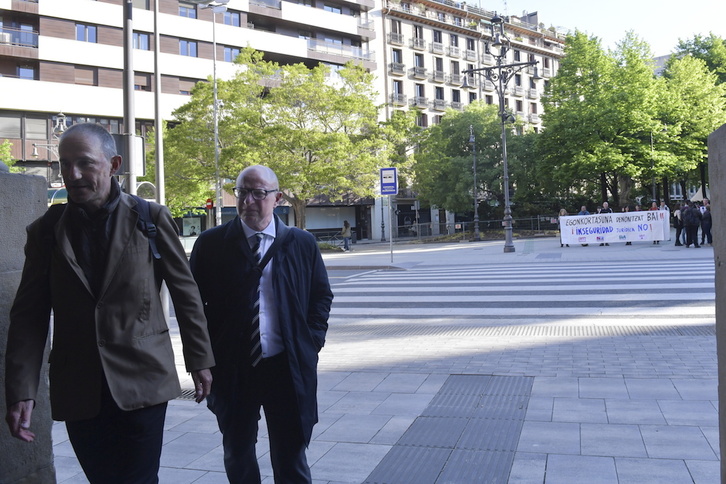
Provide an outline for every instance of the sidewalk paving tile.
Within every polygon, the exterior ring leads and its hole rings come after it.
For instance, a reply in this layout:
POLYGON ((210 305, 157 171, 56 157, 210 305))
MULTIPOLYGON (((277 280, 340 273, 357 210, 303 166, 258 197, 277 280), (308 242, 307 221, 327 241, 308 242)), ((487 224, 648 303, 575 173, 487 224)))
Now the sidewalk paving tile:
POLYGON ((548 457, 546 474, 548 482, 560 484, 620 484, 613 457, 599 457, 589 456, 552 454, 548 457))

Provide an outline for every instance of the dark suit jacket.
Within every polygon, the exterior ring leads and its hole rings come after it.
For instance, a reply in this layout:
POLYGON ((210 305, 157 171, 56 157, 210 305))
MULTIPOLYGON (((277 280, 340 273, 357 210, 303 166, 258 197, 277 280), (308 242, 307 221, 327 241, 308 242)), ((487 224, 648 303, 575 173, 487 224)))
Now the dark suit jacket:
POLYGON ((99 410, 103 374, 120 409, 129 410, 155 405, 177 397, 181 393, 170 337, 159 294, 161 279, 165 280, 174 303, 184 347, 183 352, 188 371, 211 368, 214 361, 198 290, 189 270, 186 254, 178 238, 176 227, 167 208, 152 203, 150 208, 158 233, 156 241, 163 258, 154 264, 147 238, 136 226, 139 215, 135 209, 136 201, 122 192, 113 224, 106 268, 98 297, 94 297, 87 279, 77 261, 71 244, 67 221, 70 212, 66 209, 55 226, 55 242, 49 245, 43 222, 39 218, 29 226, 25 262, 21 282, 11 311, 6 358, 6 398, 9 405, 25 399, 35 399, 45 343, 48 335, 50 309, 54 311, 53 343, 50 358, 50 391, 53 418, 57 420, 75 420, 93 417, 99 410))
MULTIPOLYGON (((190 260, 193 273, 201 293, 217 365, 213 370, 214 381, 208 403, 213 412, 217 401, 228 399, 236 392, 244 392, 243 382, 249 363, 249 315, 251 311, 252 294, 256 291, 258 280, 255 261, 239 219, 235 218, 226 224, 203 232, 196 242, 190 260)), ((300 413, 301 425, 305 439, 309 443, 314 425, 318 419, 316 394, 318 353, 324 344, 328 318, 333 295, 330 288, 327 273, 317 243, 311 234, 300 229, 287 227, 277 218, 276 223, 277 231, 275 240, 269 251, 275 251, 272 261, 272 282, 282 336, 287 354, 300 413)))

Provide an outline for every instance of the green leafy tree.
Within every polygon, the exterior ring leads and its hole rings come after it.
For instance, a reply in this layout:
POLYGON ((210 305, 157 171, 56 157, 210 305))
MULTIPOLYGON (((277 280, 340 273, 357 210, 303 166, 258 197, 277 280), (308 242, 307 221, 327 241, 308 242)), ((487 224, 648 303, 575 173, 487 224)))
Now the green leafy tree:
POLYGON ((726 83, 726 40, 712 33, 708 36, 695 35, 691 40, 680 40, 675 53, 675 58, 680 58, 687 55, 703 60, 710 71, 714 72, 718 77, 718 84, 726 83))
POLYGON ((4 163, 9 169, 11 173, 22 173, 23 169, 15 166, 15 161, 12 156, 11 152, 12 144, 9 140, 4 140, 0 145, 0 162, 4 163))
POLYGON ((652 57, 649 46, 630 31, 614 52, 605 53, 596 38, 577 32, 567 39, 565 54, 557 75, 552 81, 543 101, 545 110, 543 121, 547 128, 541 136, 545 173, 551 173, 549 184, 565 191, 571 186, 596 187, 599 179, 600 200, 607 200, 610 193, 616 206, 630 202, 633 180, 654 173, 650 148, 650 133, 662 127, 656 118, 661 86, 653 75, 652 57))
POLYGON ((478 102, 470 104, 463 112, 449 110, 440 123, 429 128, 422 136, 416 156, 416 181, 414 186, 422 200, 432 205, 454 212, 466 212, 473 211, 473 157, 470 141, 470 125, 474 129, 477 165, 477 188, 479 201, 496 200, 503 206, 501 154, 501 127, 496 107, 478 102))
MULTIPOLYGON (((238 57, 239 70, 233 79, 218 82, 220 159, 222 177, 234 180, 242 168, 256 163, 268 165, 277 173, 284 197, 293 206, 297 227, 305 227, 305 206, 317 196, 324 195, 333 200, 340 199, 345 194, 373 196, 379 168, 388 162, 393 145, 382 137, 377 121, 378 107, 374 104, 373 77, 361 67, 351 63, 339 70, 337 80, 331 82, 329 68, 322 65, 310 69, 303 64, 285 65, 263 60, 262 53, 246 48, 238 57)), ((214 178, 214 154, 212 104, 213 94, 211 84, 198 84, 193 91, 191 101, 174 112, 179 124, 169 131, 165 145, 166 159, 180 168, 175 176, 208 192, 214 178)))

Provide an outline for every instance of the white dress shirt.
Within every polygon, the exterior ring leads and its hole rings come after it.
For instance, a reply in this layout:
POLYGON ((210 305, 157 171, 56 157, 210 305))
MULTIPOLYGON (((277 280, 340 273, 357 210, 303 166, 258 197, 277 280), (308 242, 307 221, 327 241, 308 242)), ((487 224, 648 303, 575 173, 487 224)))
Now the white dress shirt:
MULTIPOLYGON (((281 334, 278 317, 277 307, 274 300, 274 293, 272 283, 272 266, 274 262, 274 256, 263 269, 260 284, 260 298, 259 315, 260 335, 263 359, 277 355, 285 350, 281 334)), ((274 217, 271 222, 263 231, 259 232, 262 236, 260 245, 262 259, 275 240, 276 229, 274 217)), ((256 243, 256 231, 247 226, 244 222, 240 220, 246 237, 251 249, 256 243)))

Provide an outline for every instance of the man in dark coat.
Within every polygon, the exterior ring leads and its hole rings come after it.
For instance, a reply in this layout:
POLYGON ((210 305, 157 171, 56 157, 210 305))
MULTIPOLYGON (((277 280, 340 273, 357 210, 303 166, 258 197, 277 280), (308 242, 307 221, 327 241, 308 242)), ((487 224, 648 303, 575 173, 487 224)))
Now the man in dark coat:
POLYGON ((312 479, 305 455, 318 416, 316 395, 318 354, 324 344, 329 313, 333 297, 324 264, 314 236, 302 230, 288 227, 272 212, 282 196, 275 173, 267 167, 256 165, 247 168, 240 173, 234 189, 239 217, 223 225, 203 232, 195 243, 190 262, 202 296, 217 365, 213 370, 214 383, 208 398, 208 406, 216 416, 223 437, 225 470, 231 483, 260 483, 260 474, 255 451, 261 406, 264 410, 269 433, 270 454, 275 481, 287 483, 310 483, 312 479))
POLYGON ((699 248, 698 239, 698 229, 701 223, 702 216, 699 208, 691 202, 688 202, 688 207, 683 214, 686 233, 686 247, 688 248, 692 243, 695 248, 699 248))

